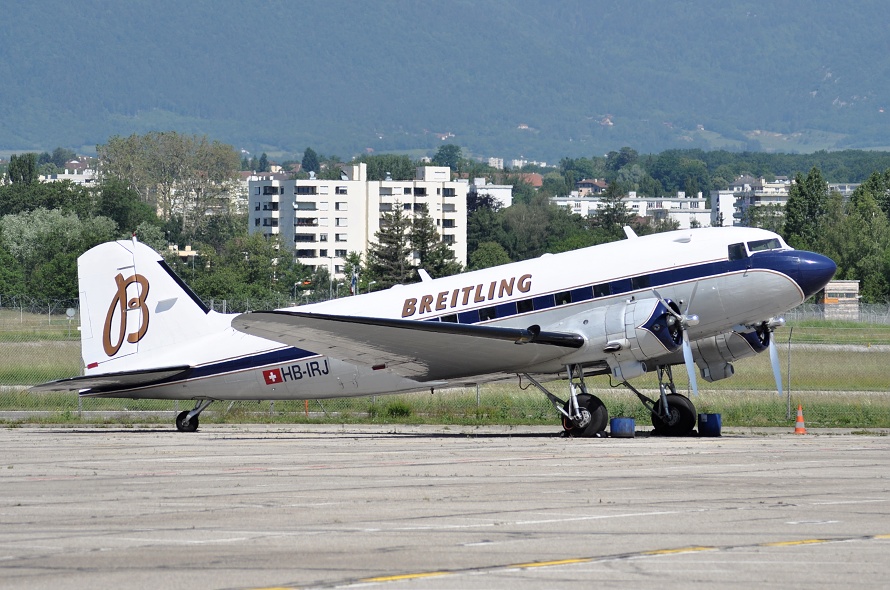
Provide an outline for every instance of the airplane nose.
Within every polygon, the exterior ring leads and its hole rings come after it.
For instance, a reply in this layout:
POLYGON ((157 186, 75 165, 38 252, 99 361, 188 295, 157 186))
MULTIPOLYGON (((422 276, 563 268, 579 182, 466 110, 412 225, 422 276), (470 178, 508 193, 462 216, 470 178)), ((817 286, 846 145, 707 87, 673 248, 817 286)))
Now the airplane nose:
POLYGON ((799 260, 798 269, 798 278, 797 282, 807 298, 808 298, 824 288, 834 275, 837 269, 835 262, 829 258, 820 254, 804 251, 794 251, 799 260))

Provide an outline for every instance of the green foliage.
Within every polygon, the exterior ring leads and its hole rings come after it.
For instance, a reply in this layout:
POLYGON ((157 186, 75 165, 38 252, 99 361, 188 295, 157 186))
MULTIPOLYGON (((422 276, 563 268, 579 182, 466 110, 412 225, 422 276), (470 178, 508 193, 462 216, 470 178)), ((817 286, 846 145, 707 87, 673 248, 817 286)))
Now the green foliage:
POLYGON ((319 159, 317 153, 311 148, 307 147, 304 152, 301 164, 301 170, 306 173, 310 172, 319 172, 319 159))
POLYGON ((425 204, 419 214, 415 213, 412 221, 409 239, 411 247, 418 261, 417 268, 424 269, 434 278, 452 275, 461 272, 462 266, 456 259, 453 251, 441 239, 434 223, 425 204))
POLYGON ((125 232, 131 232, 144 223, 159 224, 156 213, 151 206, 140 200, 139 194, 124 182, 118 179, 111 178, 99 185, 95 209, 97 215, 105 216, 115 221, 119 229, 125 232))
POLYGON ((392 154, 384 154, 380 155, 362 155, 354 161, 359 162, 364 162, 367 166, 367 179, 373 181, 385 181, 389 176, 393 180, 413 180, 418 163, 411 160, 408 156, 392 154))
POLYGON ((604 192, 601 198, 601 206, 591 216, 591 223, 614 240, 621 239, 624 235, 623 227, 632 224, 635 216, 630 212, 625 203, 628 195, 619 183, 611 183, 604 192))
POLYGON ((509 263, 511 261, 505 249, 498 242, 482 242, 470 255, 470 259, 469 270, 477 270, 509 263))
POLYGON ((785 207, 783 233, 788 244, 798 249, 813 249, 818 242, 819 238, 818 232, 820 220, 825 213, 829 196, 828 186, 819 169, 814 167, 806 177, 798 173, 789 191, 789 196, 785 207))
POLYGON ((97 146, 100 169, 105 179, 118 181, 139 194, 142 201, 157 206, 163 221, 167 222, 177 213, 182 213, 182 232, 193 238, 206 218, 207 210, 218 206, 227 194, 239 168, 239 158, 232 146, 216 141, 209 141, 206 136, 190 136, 171 132, 151 132, 142 136, 135 134, 125 138, 113 135, 106 144, 97 146))
POLYGON ((73 184, 67 181, 59 182, 43 183, 35 182, 28 184, 20 183, 0 186, 0 216, 27 212, 39 209, 60 209, 66 212, 75 213, 81 217, 88 217, 94 213, 93 197, 89 190, 81 186, 73 184))
POLYGON ((37 154, 33 153, 28 153, 20 155, 13 154, 10 159, 7 169, 8 180, 15 185, 27 185, 37 182, 39 173, 38 171, 37 154))
POLYGON ((380 222, 381 227, 375 234, 375 242, 370 245, 367 256, 367 266, 369 274, 378 283, 378 288, 385 289, 397 284, 413 282, 414 278, 414 269, 408 259, 411 253, 410 243, 411 219, 405 215, 401 203, 395 201, 392 212, 385 213, 380 222))
POLYGON ((33 297, 52 299, 69 299, 77 297, 76 256, 95 245, 113 239, 116 233, 116 224, 110 218, 96 217, 82 220, 72 213, 65 214, 60 210, 38 210, 5 216, 0 219, 3 246, 16 261, 21 269, 23 286, 26 293, 33 297))
POLYGON ((454 172, 460 172, 462 161, 462 150, 459 146, 452 144, 446 144, 439 147, 432 160, 433 165, 438 166, 447 166, 454 172))
POLYGON ((194 243, 192 248, 199 253, 194 257, 184 260, 172 254, 167 258, 174 270, 187 281, 195 292, 208 299, 242 300, 253 299, 257 300, 270 299, 278 295, 292 300, 295 293, 294 284, 302 284, 303 280, 312 275, 312 271, 295 260, 276 239, 266 239, 260 234, 236 236, 225 242, 219 252, 207 244, 194 243))

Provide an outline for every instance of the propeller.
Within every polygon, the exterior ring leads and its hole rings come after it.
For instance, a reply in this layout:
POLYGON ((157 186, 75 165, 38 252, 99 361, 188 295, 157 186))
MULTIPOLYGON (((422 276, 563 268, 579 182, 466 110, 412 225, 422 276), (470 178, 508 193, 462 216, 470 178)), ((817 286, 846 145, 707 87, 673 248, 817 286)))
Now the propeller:
POLYGON ((653 292, 658 299, 661 300, 670 313, 679 323, 682 329, 682 351, 691 389, 692 389, 693 395, 698 396, 696 369, 687 328, 699 324, 699 316, 688 313, 698 288, 698 282, 696 282, 687 302, 685 311, 681 314, 665 299, 653 288, 653 292))
POLYGON ((768 345, 769 355, 777 390, 779 396, 783 396, 783 391, 781 374, 781 370, 779 362, 778 352, 774 337, 774 331, 785 324, 784 318, 773 318, 762 323, 761 326, 763 333, 768 339, 768 345))

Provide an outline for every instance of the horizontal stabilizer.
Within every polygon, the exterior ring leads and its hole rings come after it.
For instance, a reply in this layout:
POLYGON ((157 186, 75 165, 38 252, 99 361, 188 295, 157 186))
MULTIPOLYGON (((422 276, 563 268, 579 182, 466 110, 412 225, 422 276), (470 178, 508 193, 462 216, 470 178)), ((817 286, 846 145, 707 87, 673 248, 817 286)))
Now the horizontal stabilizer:
POLYGON ((68 391, 76 391, 89 390, 86 394, 98 394, 144 386, 152 385, 168 379, 180 377, 190 370, 190 366, 178 366, 161 368, 75 377, 46 383, 34 386, 28 390, 31 392, 68 391))
POLYGON ((318 314, 302 312, 269 311, 242 314, 233 320, 232 327, 242 332, 376 369, 384 368, 402 376, 420 380, 449 379, 495 372, 512 372, 562 356, 584 345, 586 339, 575 333, 542 332, 537 325, 526 329, 411 320, 318 314))

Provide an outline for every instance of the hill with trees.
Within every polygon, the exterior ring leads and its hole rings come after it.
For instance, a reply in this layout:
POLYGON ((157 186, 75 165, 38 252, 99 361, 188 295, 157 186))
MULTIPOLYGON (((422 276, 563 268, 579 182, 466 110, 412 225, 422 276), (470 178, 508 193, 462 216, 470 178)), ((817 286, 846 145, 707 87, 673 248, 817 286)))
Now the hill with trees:
POLYGON ((47 151, 56 145, 88 152, 111 137, 168 130, 210 136, 255 154, 266 151, 273 157, 302 152, 307 146, 348 159, 368 151, 431 154, 445 141, 463 146, 466 154, 547 160, 603 154, 624 144, 646 153, 685 148, 786 152, 890 147, 890 55, 885 38, 890 4, 877 0, 840 4, 826 0, 746 0, 734 3, 579 0, 544 3, 533 0, 357 3, 345 0, 176 2, 169 0, 73 3, 50 0, 6 5, 0 27, 0 152, 47 151))

